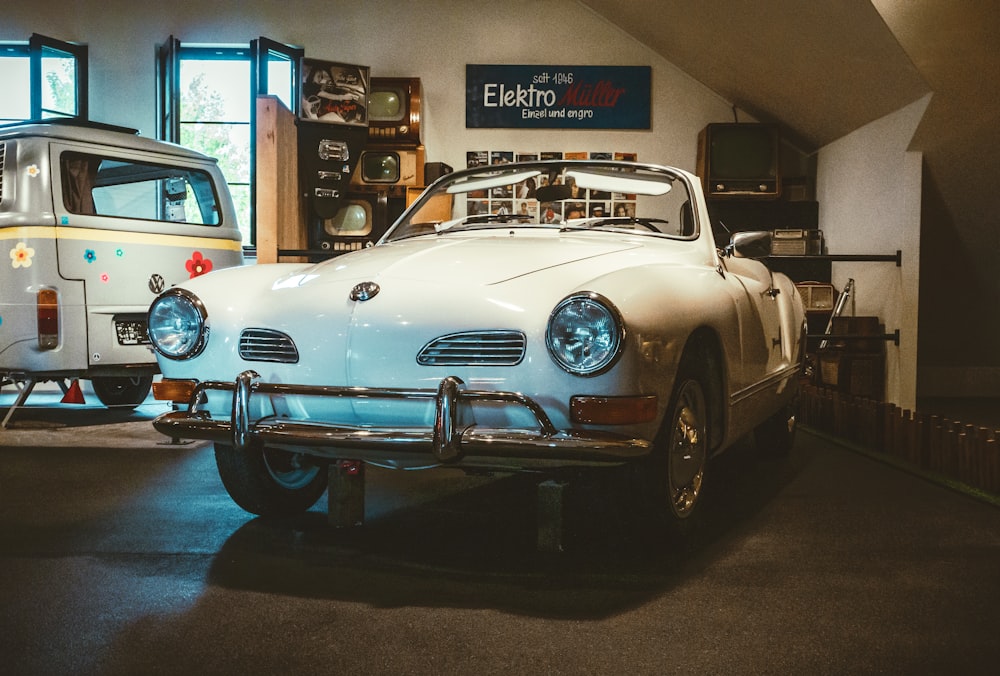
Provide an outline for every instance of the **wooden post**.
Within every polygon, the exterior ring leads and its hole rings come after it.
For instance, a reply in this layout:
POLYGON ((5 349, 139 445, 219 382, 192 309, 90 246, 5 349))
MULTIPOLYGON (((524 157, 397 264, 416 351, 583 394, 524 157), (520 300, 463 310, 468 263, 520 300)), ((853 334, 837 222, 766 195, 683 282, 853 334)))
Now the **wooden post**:
MULTIPOLYGON (((308 232, 298 186, 297 130, 294 114, 275 96, 258 96, 256 103, 256 239, 258 263, 279 263, 279 249, 303 250, 308 248, 308 232)), ((308 262, 306 257, 282 257, 282 262, 308 262)))

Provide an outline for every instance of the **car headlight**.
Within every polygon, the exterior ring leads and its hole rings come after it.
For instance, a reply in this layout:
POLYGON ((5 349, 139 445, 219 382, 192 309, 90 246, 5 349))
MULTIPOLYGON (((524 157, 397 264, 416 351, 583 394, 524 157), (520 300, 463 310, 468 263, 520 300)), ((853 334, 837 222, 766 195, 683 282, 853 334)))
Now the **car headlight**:
POLYGON ((624 324, 618 312, 607 299, 592 293, 581 293, 567 297, 556 306, 549 319, 546 335, 546 344, 553 358, 559 366, 570 373, 583 376, 597 375, 610 368, 618 357, 624 338, 624 324))
POLYGON ((196 295, 182 289, 171 289, 160 296, 151 305, 148 316, 148 333, 153 346, 159 353, 168 358, 178 360, 191 358, 198 355, 204 348, 208 333, 206 309, 196 295))

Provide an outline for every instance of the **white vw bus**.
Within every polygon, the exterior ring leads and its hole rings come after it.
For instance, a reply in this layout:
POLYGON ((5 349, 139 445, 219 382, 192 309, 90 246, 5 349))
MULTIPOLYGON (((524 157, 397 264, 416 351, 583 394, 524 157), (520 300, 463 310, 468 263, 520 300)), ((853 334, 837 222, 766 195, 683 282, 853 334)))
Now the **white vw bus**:
POLYGON ((215 159, 185 148, 138 136, 135 130, 87 122, 48 121, 0 126, 0 386, 16 384, 20 392, 11 412, 25 400, 36 382, 51 380, 63 384, 70 378, 90 379, 96 395, 107 406, 136 406, 146 398, 157 367, 146 332, 146 312, 151 301, 166 287, 213 270, 243 263, 242 248, 231 198, 215 159))

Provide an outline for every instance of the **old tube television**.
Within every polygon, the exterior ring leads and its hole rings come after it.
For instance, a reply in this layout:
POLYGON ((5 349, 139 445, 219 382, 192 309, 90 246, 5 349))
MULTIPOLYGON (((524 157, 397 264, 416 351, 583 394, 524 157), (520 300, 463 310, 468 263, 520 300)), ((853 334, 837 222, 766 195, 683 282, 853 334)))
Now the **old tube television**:
POLYGON ((702 179, 707 198, 777 199, 781 193, 781 179, 779 162, 780 136, 777 125, 750 123, 714 123, 706 126, 699 134, 698 142, 697 173, 702 179))
POLYGON ((373 143, 400 145, 420 145, 421 106, 421 84, 419 78, 397 78, 375 77, 371 79, 369 97, 369 141, 373 143))

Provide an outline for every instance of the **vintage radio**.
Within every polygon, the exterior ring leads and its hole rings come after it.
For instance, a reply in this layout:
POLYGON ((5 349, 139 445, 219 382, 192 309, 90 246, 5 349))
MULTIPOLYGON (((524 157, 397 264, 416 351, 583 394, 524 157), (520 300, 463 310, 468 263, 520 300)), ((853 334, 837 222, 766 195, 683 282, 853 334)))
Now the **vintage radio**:
POLYGON ((423 145, 412 148, 370 148, 363 151, 351 179, 351 189, 357 192, 370 192, 387 191, 394 197, 405 197, 405 187, 410 186, 424 186, 424 164, 425 154, 423 145))
POLYGON ((421 97, 421 86, 419 78, 395 78, 373 77, 370 84, 368 117, 369 121, 369 141, 373 143, 390 143, 394 145, 410 144, 420 145, 421 97))
POLYGON ((837 296, 837 293, 832 284, 817 282, 801 282, 796 284, 798 290, 803 301, 804 306, 807 312, 831 312, 834 308, 837 296))
POLYGON ((453 168, 448 164, 441 162, 429 162, 425 164, 424 177, 427 187, 439 178, 453 172, 453 168))
POLYGON ((771 254, 775 256, 793 256, 818 255, 822 253, 822 231, 813 229, 776 229, 772 231, 771 254))
POLYGON ((391 196, 387 190, 366 192, 348 192, 344 197, 338 211, 329 218, 319 219, 310 237, 309 249, 336 252, 349 252, 369 247, 377 242, 405 208, 405 198, 391 196))

